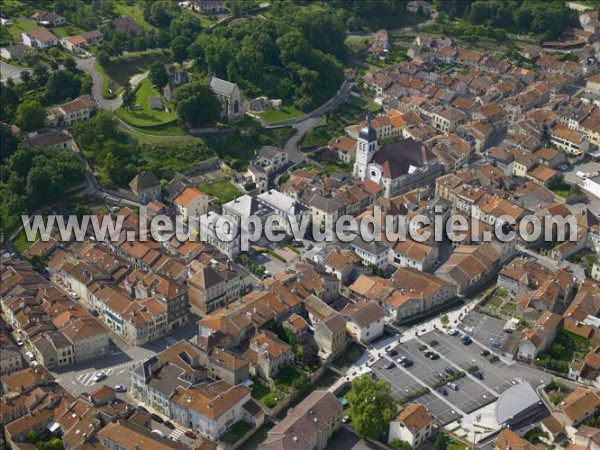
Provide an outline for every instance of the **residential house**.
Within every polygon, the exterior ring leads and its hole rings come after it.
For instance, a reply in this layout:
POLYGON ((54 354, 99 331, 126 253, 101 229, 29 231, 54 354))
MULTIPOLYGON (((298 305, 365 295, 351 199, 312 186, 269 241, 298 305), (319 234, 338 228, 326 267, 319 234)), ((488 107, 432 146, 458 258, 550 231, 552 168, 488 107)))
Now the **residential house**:
POLYGON ((52 11, 36 11, 32 14, 31 18, 36 21, 36 23, 42 26, 52 28, 64 25, 66 24, 66 19, 62 16, 52 11))
POLYGON ((308 324, 304 318, 298 314, 294 313, 287 319, 282 323, 283 328, 287 330, 292 334, 293 334, 297 342, 301 343, 307 339, 308 333, 308 324))
POLYGON ((30 50, 30 46, 20 43, 15 44, 0 48, 0 55, 3 59, 15 61, 21 61, 30 50))
POLYGON ((190 224, 194 220, 207 213, 210 199, 210 196, 203 192, 193 187, 185 187, 173 200, 173 206, 176 214, 182 217, 183 223, 190 224))
POLYGON ((51 31, 45 28, 36 28, 26 31, 24 31, 21 35, 23 43, 25 46, 39 50, 42 50, 49 47, 58 46, 59 38, 54 35, 51 31))
POLYGON ((351 242, 351 249, 361 258, 364 265, 367 266, 375 266, 384 269, 388 267, 390 250, 385 245, 378 241, 374 240, 370 242, 365 241, 361 238, 357 237, 351 242))
POLYGON ((436 276, 456 286, 458 295, 464 295, 476 289, 487 281, 492 276, 496 274, 499 268, 501 258, 500 254, 489 242, 479 246, 459 246, 445 263, 434 272, 436 276))
POLYGON ((71 150, 74 148, 74 142, 72 136, 65 130, 42 129, 28 134, 26 138, 23 140, 23 144, 30 147, 41 148, 61 148, 71 150))
POLYGON ((85 51, 86 42, 84 38, 80 35, 76 35, 63 38, 61 41, 62 46, 68 50, 74 53, 84 53, 85 51))
POLYGON ((530 361, 537 357, 537 354, 547 349, 553 342, 556 336, 557 329, 562 322, 562 317, 551 312, 544 312, 539 318, 531 329, 527 331, 521 340, 518 345, 517 357, 523 360, 530 361))
POLYGON ((59 331, 47 331, 42 333, 32 340, 32 349, 38 362, 48 368, 60 367, 74 363, 74 353, 72 343, 59 331))
POLYGON ((136 35, 140 33, 142 29, 136 22, 135 18, 127 17, 120 17, 112 20, 112 25, 115 31, 132 35, 136 35))
POLYGON ((160 182, 153 173, 152 171, 143 171, 138 173, 129 184, 129 186, 139 202, 145 205, 151 202, 160 200, 162 187, 160 182))
POLYGON ((345 349, 348 342, 346 330, 346 322, 343 316, 336 312, 318 321, 314 325, 314 339, 319 349, 319 356, 322 362, 326 362, 331 360, 341 353, 345 349))
POLYGON ((279 339, 276 334, 268 330, 264 330, 257 334, 251 339, 249 348, 244 354, 244 358, 250 362, 250 374, 261 378, 267 381, 271 380, 283 369, 293 364, 294 358, 294 354, 291 346, 279 339))
POLYGON ((556 126, 550 133, 550 142, 557 147, 569 155, 577 157, 588 152, 590 145, 589 141, 583 137, 581 133, 575 131, 563 126, 556 126))
POLYGON ((263 146, 257 153, 253 159, 253 163, 260 166, 269 174, 279 170, 288 163, 288 153, 282 149, 272 146, 263 146))
POLYGON ((245 288, 245 283, 240 272, 234 270, 228 266, 221 267, 217 265, 204 265, 191 276, 187 281, 189 300, 192 305, 199 309, 201 313, 208 314, 214 310, 229 305, 227 304, 239 298, 245 288))
POLYGON ((414 449, 418 449, 422 447, 429 438, 434 434, 435 430, 433 419, 425 406, 414 403, 408 403, 389 425, 388 443, 392 443, 392 441, 398 440, 406 442, 414 449))
POLYGON ((341 312, 342 316, 346 319, 346 328, 349 334, 357 341, 361 343, 367 343, 383 335, 385 312, 377 303, 361 301, 347 306, 341 312))
POLYGON ((82 316, 70 320, 60 327, 60 330, 67 340, 71 343, 73 348, 74 362, 78 363, 92 359, 100 358, 108 354, 111 350, 108 330, 95 318, 90 316, 82 316))
POLYGON ((329 439, 342 425, 342 406, 338 399, 330 392, 317 390, 313 392, 295 407, 289 410, 287 416, 274 427, 269 430, 265 441, 258 446, 262 450, 282 450, 286 449, 305 450, 323 450, 327 448, 329 439))
POLYGON ((509 428, 504 428, 498 435, 496 439, 495 444, 494 450, 536 450, 536 446, 528 442, 528 441, 521 437, 509 428))
POLYGON ((590 389, 578 387, 565 397, 555 408, 553 413, 566 426, 573 427, 577 427, 587 420, 600 414, 600 392, 595 389, 590 389))
POLYGON ((439 252, 439 248, 435 245, 423 242, 417 242, 410 239, 406 239, 399 242, 395 245, 391 256, 392 264, 404 268, 413 268, 425 272, 429 271, 435 264, 437 260, 439 252))
POLYGON ((97 101, 90 95, 83 95, 72 101, 63 104, 57 107, 51 109, 47 117, 47 122, 52 126, 69 126, 82 121, 89 120, 98 107, 97 101))
POLYGON ((251 393, 249 388, 243 385, 232 386, 223 381, 206 381, 187 388, 177 387, 170 398, 171 408, 171 417, 177 422, 207 438, 216 441, 228 432, 236 422, 251 420, 245 406, 250 403, 256 405, 251 399, 251 393))
POLYGON ((352 163, 355 159, 356 155, 356 140, 351 138, 347 136, 341 136, 341 137, 333 139, 328 143, 328 147, 335 155, 337 159, 343 162, 348 164, 352 163))
MULTIPOLYGON (((188 446, 168 439, 160 436, 149 429, 133 421, 126 421, 121 419, 110 423, 100 429, 96 435, 99 444, 104 448, 111 450, 148 448, 164 450, 185 450, 188 446)), ((198 448, 209 450, 216 450, 218 444, 207 441, 203 442, 201 439, 196 441, 198 448)))
POLYGON ((86 32, 82 34, 81 35, 85 41, 86 46, 95 45, 99 45, 103 43, 103 33, 99 30, 91 30, 93 31, 86 32))
POLYGON ((346 250, 342 250, 336 247, 327 254, 323 259, 321 263, 327 271, 334 274, 343 284, 347 284, 356 268, 356 264, 361 260, 354 252, 346 250))

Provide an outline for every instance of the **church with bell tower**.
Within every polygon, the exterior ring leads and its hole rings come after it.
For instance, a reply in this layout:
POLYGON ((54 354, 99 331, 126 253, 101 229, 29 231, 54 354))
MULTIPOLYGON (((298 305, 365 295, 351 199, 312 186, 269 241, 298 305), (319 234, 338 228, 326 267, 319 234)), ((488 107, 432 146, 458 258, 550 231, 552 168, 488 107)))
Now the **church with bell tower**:
POLYGON ((402 192, 431 182, 442 173, 442 166, 437 156, 428 149, 422 143, 410 138, 398 140, 380 149, 378 143, 377 132, 371 125, 371 117, 369 113, 365 126, 359 132, 356 148, 356 157, 354 166, 353 175, 362 181, 370 180, 378 184, 384 190, 383 195, 389 198, 402 192))
POLYGON ((356 157, 354 168, 354 176, 363 181, 367 178, 367 170, 373 156, 378 150, 377 134, 375 129, 371 125, 371 117, 369 113, 367 120, 366 126, 360 130, 357 142, 356 157))

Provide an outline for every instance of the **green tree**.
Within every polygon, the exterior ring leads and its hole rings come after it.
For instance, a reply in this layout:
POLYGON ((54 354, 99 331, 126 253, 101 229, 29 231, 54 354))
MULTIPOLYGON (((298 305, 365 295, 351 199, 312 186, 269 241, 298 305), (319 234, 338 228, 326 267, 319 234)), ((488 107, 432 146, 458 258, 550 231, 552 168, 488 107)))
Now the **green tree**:
POLYGON ((63 63, 65 70, 69 71, 70 72, 75 72, 77 71, 77 67, 75 59, 71 56, 69 55, 64 59, 63 63))
POLYGON ((81 82, 78 76, 65 70, 59 70, 49 75, 44 96, 48 103, 58 103, 76 98, 80 94, 81 88, 81 82))
POLYGON ((46 111, 37 100, 25 100, 18 106, 16 114, 16 123, 25 131, 34 131, 44 127, 46 116, 46 111))
POLYGON ((411 450, 412 446, 406 441, 398 439, 395 439, 390 443, 390 447, 394 450, 411 450))
POLYGON ((156 61, 150 67, 148 77, 152 84, 160 88, 164 87, 167 83, 169 79, 167 71, 163 63, 156 61))
POLYGON ((441 324, 444 326, 447 326, 449 323, 449 318, 447 314, 445 314, 440 317, 441 324))
POLYGON ((187 57, 188 53, 189 41, 185 38, 181 36, 177 36, 171 43, 170 48, 172 56, 173 61, 181 65, 187 57))
POLYGON ((100 50, 97 54, 96 59, 99 65, 102 67, 106 69, 110 64, 111 60, 109 55, 106 51, 102 50, 100 50))
POLYGON ((123 106, 128 110, 133 106, 135 105, 137 95, 136 90, 132 88, 131 84, 128 82, 125 87, 122 96, 123 106))
POLYGON ((351 406, 350 413, 353 419, 353 426, 359 436, 377 439, 380 435, 388 426, 396 411, 396 403, 391 394, 390 384, 384 381, 373 381, 370 375, 364 375, 353 380, 351 389, 346 397, 351 406))
POLYGON ((193 126, 199 126, 213 123, 218 119, 221 106, 220 102, 214 93, 207 84, 200 82, 192 82, 179 87, 175 91, 173 97, 173 102, 176 110, 181 120, 193 126))
POLYGON ((433 449, 434 450, 446 450, 448 447, 449 443, 449 439, 447 435, 443 433, 439 433, 434 444, 433 449))
POLYGON ((40 63, 37 63, 33 68, 33 75, 36 82, 39 86, 43 85, 47 82, 49 74, 48 68, 44 65, 40 63))
POLYGON ((32 76, 30 71, 26 70, 22 70, 24 71, 21 71, 20 76, 21 81, 25 84, 26 87, 30 88, 33 80, 32 81, 32 76))
POLYGON ((20 101, 18 91, 13 87, 0 82, 0 120, 6 122, 12 122, 14 118, 15 113, 20 101))
POLYGON ((18 145, 18 141, 17 137, 13 134, 9 126, 3 123, 0 123, 0 162, 6 159, 13 153, 17 150, 18 145))

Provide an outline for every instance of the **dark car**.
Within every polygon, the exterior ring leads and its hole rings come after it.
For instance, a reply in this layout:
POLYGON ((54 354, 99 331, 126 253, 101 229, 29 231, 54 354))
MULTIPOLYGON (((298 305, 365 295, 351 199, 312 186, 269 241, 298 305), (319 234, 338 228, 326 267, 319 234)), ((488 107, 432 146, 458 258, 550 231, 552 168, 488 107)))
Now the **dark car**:
POLYGON ((393 349, 388 352, 389 357, 390 356, 394 356, 398 355, 398 351, 395 349, 393 349))
POLYGON ((448 391, 444 388, 441 387, 437 389, 437 392, 443 395, 444 396, 448 396, 448 391))
POLYGON ((429 355, 429 359, 434 360, 436 360, 440 358, 440 355, 437 353, 433 352, 429 355))
POLYGON ((408 359, 406 359, 401 363, 404 368, 406 368, 410 367, 414 364, 412 360, 408 359))
POLYGON ((395 363, 391 362, 388 362, 384 367, 384 368, 389 370, 390 369, 394 368, 396 366, 395 363))
POLYGON ((174 425, 169 421, 165 421, 163 425, 168 428, 172 430, 175 429, 175 425, 174 425))
POLYGON ((490 355, 490 351, 486 349, 485 349, 483 350, 482 350, 480 354, 481 354, 481 356, 485 357, 490 355))
POLYGON ((151 419, 155 421, 155 422, 162 423, 160 424, 164 423, 164 419, 158 415, 153 413, 151 415, 151 419))
POLYGON ((434 372, 434 377, 441 381, 445 380, 445 376, 440 372, 436 372, 435 374, 434 372))
POLYGON ((496 349, 500 349, 502 347, 502 343, 500 341, 496 340, 495 340, 493 341, 492 342, 491 347, 496 349))
POLYGON ((375 381, 379 381, 379 378, 376 373, 372 373, 372 380, 375 381))
POLYGON ((461 339, 463 345, 468 345, 472 343, 472 339, 467 335, 463 335, 461 339))
POLYGON ((446 367, 444 370, 448 375, 453 376, 455 375, 455 371, 451 368, 450 367, 446 367))
POLYGON ((424 356, 429 358, 432 353, 433 355, 433 351, 429 350, 425 350, 427 351, 424 351, 424 356))
POLYGON ((188 438, 196 440, 195 439, 198 437, 196 435, 193 431, 189 430, 188 430, 184 433, 188 438))
POLYGON ((293 241, 292 244, 292 246, 297 248, 304 247, 304 245, 302 241, 293 241))
POLYGON ((485 379, 484 378, 484 376, 482 372, 478 371, 475 371, 471 374, 475 377, 481 380, 485 379))

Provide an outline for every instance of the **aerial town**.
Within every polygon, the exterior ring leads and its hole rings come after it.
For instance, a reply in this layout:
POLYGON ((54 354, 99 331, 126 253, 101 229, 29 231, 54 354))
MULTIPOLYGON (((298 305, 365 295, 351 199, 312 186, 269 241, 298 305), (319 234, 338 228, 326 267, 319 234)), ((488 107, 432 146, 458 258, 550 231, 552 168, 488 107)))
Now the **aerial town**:
POLYGON ((162 450, 483 449, 494 450, 600 450, 600 5, 597 1, 379 0, 268 1, 250 0, 3 0, 1 9, 0 330, 1 448, 25 450, 162 450))

